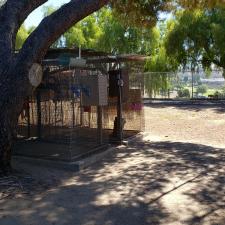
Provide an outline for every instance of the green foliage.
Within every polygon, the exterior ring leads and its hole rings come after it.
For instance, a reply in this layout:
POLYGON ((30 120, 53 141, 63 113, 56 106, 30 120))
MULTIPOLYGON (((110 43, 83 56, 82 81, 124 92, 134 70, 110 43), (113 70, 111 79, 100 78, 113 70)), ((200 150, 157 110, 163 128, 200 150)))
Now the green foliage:
POLYGON ((118 18, 125 24, 129 26, 131 25, 133 26, 135 25, 141 27, 145 26, 146 27, 151 27, 155 26, 158 20, 160 13, 163 12, 167 11, 172 8, 171 7, 173 1, 167 0, 159 1, 161 0, 112 0, 111 3, 114 9, 114 12, 117 18, 118 18))
POLYGON ((46 17, 50 15, 58 9, 56 7, 52 5, 47 5, 49 6, 43 6, 42 13, 43 11, 43 17, 46 17))
POLYGON ((195 67, 201 63, 209 75, 212 64, 214 64, 220 67, 225 68, 225 44, 224 40, 225 32, 225 9, 221 8, 212 8, 214 9, 200 10, 184 11, 177 13, 176 18, 168 23, 168 33, 166 37, 165 45, 168 55, 177 59, 179 63, 183 64, 184 66, 189 65, 193 68, 197 68, 195 67))
POLYGON ((100 27, 98 21, 98 19, 95 14, 89 16, 74 26, 64 34, 65 42, 67 47, 72 47, 77 46, 77 47, 81 46, 83 48, 92 48, 96 49, 97 43, 99 39, 102 34, 102 31, 100 27))
POLYGON ((160 39, 158 39, 158 44, 159 42, 158 48, 156 49, 154 54, 147 61, 145 67, 145 72, 150 72, 145 77, 145 88, 148 94, 148 95, 152 96, 157 94, 161 91, 163 92, 167 92, 171 87, 171 75, 174 73, 170 73, 176 71, 179 65, 173 58, 168 57, 165 50, 163 45, 161 43, 160 39))
POLYGON ((145 91, 147 92, 148 96, 152 97, 160 93, 161 92, 168 92, 168 91, 170 88, 170 74, 164 73, 158 73, 155 72, 151 73, 146 73, 144 79, 145 83, 145 91))
POLYGON ((202 94, 203 94, 207 93, 208 87, 205 85, 201 85, 197 87, 196 92, 202 94))
POLYGON ((159 39, 159 31, 155 28, 151 29, 139 28, 139 29, 131 26, 127 26, 121 23, 115 16, 110 8, 105 8, 98 13, 98 18, 99 25, 102 31, 102 34, 97 44, 97 49, 116 54, 128 53, 151 54, 153 53, 153 49, 155 49, 157 44, 157 40, 159 39))
POLYGON ((163 46, 159 46, 159 47, 154 55, 152 55, 148 61, 146 63, 145 67, 145 71, 156 72, 173 72, 177 70, 178 65, 176 61, 172 58, 171 58, 167 55, 165 50, 163 46))
MULTIPOLYGON (((177 7, 192 8, 196 8, 213 7, 221 5, 221 1, 217 0, 208 1, 204 0, 197 1, 193 0, 188 1, 186 0, 123 0, 112 0, 110 6, 101 11, 90 16, 73 27, 64 35, 66 47, 71 47, 75 45, 84 47, 85 48, 94 48, 116 53, 135 53, 152 54, 152 51, 155 40, 155 36, 157 36, 157 29, 145 29, 147 28, 155 26, 162 12, 167 12, 173 10, 177 7), (123 25, 119 22, 123 21, 123 25), (135 25, 139 28, 134 28, 135 25), (112 11, 110 7, 114 9, 112 11)), ((215 47, 219 43, 224 35, 224 16, 222 12, 221 16, 214 18, 218 22, 211 26, 214 35, 215 43, 215 47)), ((20 48, 23 42, 27 37, 26 32, 22 27, 18 34, 17 47, 20 48)), ((53 6, 48 6, 43 8, 43 17, 47 16, 53 13, 57 9, 53 6)), ((204 65, 210 64, 211 56, 209 53, 207 57, 203 57, 204 65)), ((62 47, 63 38, 60 38, 57 42, 53 44, 53 47, 62 47)), ((214 54, 221 55, 223 51, 220 51, 221 48, 216 48, 214 53, 210 47, 212 56, 214 54)), ((219 61, 225 65, 225 57, 222 56, 219 61)), ((0 0, 0 5, 4 4, 6 0, 0 0)), ((181 54, 185 54, 181 50, 181 54)), ((217 11, 213 9, 210 11, 217 11)), ((213 14, 211 18, 215 17, 213 14)), ((190 42, 192 45, 192 40, 190 42)))
POLYGON ((179 8, 191 10, 196 9, 206 9, 225 6, 224 1, 218 0, 121 0, 111 0, 111 5, 113 6, 116 17, 120 19, 124 24, 128 25, 135 25, 141 27, 145 26, 146 27, 150 27, 155 26, 159 19, 161 14, 170 11, 175 12, 179 8))
POLYGON ((17 34, 16 40, 16 44, 15 47, 17 50, 20 49, 27 38, 32 30, 31 29, 29 30, 26 29, 24 25, 22 25, 19 30, 17 34))
POLYGON ((183 89, 178 90, 178 97, 183 98, 190 98, 190 93, 189 89, 185 88, 181 88, 183 89))
POLYGON ((218 0, 196 0, 198 1, 194 0, 179 0, 177 1, 180 5, 181 6, 187 9, 205 8, 211 8, 215 7, 222 6, 224 5, 224 1, 218 0))
POLYGON ((110 7, 105 7, 98 12, 91 15, 84 19, 74 26, 64 34, 66 48, 67 47, 81 46, 83 48, 93 48, 93 49, 116 54, 123 54, 134 53, 145 54, 149 55, 154 53, 154 51, 157 47, 160 36, 159 30, 156 28, 149 29, 145 28, 137 28, 125 25, 120 22, 115 16, 112 11, 110 7))

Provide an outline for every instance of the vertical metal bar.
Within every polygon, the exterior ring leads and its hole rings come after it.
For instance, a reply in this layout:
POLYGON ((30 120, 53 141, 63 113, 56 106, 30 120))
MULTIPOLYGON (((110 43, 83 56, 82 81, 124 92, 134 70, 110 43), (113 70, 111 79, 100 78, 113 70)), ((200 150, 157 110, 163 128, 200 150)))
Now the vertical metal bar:
POLYGON ((48 132, 50 136, 51 134, 51 99, 50 90, 49 92, 48 107, 48 132))
POLYGON ((82 98, 82 90, 80 93, 80 125, 82 128, 83 124, 83 111, 82 98))
POLYGON ((61 110, 61 116, 62 128, 64 124, 64 120, 63 109, 63 103, 61 99, 60 104, 61 108, 60 106, 61 110))
POLYGON ((41 120, 42 116, 41 107, 41 97, 40 90, 37 90, 37 96, 36 94, 37 104, 37 115, 38 119, 37 128, 37 135, 40 140, 41 138, 41 131, 42 125, 41 120))
POLYGON ((194 96, 194 78, 193 80, 194 75, 194 71, 192 70, 191 74, 192 72, 192 100, 194 96))
POLYGON ((122 124, 122 87, 121 82, 122 78, 121 74, 121 70, 120 70, 117 76, 118 93, 117 110, 117 130, 118 128, 117 133, 118 141, 119 141, 121 145, 123 137, 122 131, 123 133, 122 124))
POLYGON ((97 132, 98 138, 97 136, 98 142, 101 146, 103 143, 103 135, 102 120, 102 106, 98 106, 97 109, 97 132))
POLYGON ((48 117, 47 112, 47 103, 45 98, 44 105, 44 119, 45 117, 44 122, 45 127, 46 127, 48 119, 46 118, 48 117))
POLYGON ((72 103, 72 119, 73 129, 75 126, 75 107, 74 109, 75 105, 75 101, 73 96, 72 103))
MULTIPOLYGON (((88 118, 89 124, 89 128, 91 128, 91 112, 92 111, 88 112, 88 118)), ((91 107, 90 105, 90 109, 91 111, 91 107)))
POLYGON ((35 121, 36 123, 34 116, 34 110, 33 99, 33 95, 31 98, 31 107, 32 121, 32 125, 35 125, 35 121))
POLYGON ((29 97, 27 97, 27 110, 26 108, 27 112, 27 135, 29 139, 31 135, 30 130, 30 106, 29 97))
POLYGON ((56 133, 57 119, 57 102, 55 99, 54 107, 55 105, 54 109, 55 113, 54 112, 55 116, 54 114, 54 121, 55 119, 54 124, 54 135, 56 135, 57 131, 56 133))

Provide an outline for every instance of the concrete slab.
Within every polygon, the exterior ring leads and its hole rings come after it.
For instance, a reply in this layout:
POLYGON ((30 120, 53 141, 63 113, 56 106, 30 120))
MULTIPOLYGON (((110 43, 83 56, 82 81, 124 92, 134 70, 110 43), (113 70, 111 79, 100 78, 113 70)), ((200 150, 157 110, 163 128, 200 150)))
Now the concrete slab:
MULTIPOLYGON (((26 163, 38 165, 38 166, 51 167, 73 171, 75 172, 80 171, 97 162, 101 160, 106 156, 107 156, 123 146, 119 146, 103 145, 90 151, 85 155, 80 155, 80 157, 69 160, 52 160, 35 157, 31 157, 22 155, 14 155, 13 158, 13 162, 11 163, 16 163, 16 161, 20 162, 21 163, 26 163)), ((126 139, 123 141, 123 145, 127 146, 134 141, 137 140, 141 139, 147 135, 148 134, 143 132, 126 139)))

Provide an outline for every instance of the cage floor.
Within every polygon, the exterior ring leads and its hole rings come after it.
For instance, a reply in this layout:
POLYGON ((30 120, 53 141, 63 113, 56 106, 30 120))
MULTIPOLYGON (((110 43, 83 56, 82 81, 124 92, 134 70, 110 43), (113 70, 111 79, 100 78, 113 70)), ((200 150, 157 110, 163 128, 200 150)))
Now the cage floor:
MULTIPOLYGON (((103 130, 103 144, 99 146, 97 139, 97 129, 89 128, 69 129, 64 129, 60 128, 55 135, 47 136, 41 140, 35 139, 18 139, 13 149, 14 155, 18 155, 37 158, 50 160, 67 161, 75 161, 100 151, 104 151, 108 146, 111 141, 112 130, 107 129, 103 130)), ((138 133, 138 131, 124 131, 124 138, 128 138, 138 133)))

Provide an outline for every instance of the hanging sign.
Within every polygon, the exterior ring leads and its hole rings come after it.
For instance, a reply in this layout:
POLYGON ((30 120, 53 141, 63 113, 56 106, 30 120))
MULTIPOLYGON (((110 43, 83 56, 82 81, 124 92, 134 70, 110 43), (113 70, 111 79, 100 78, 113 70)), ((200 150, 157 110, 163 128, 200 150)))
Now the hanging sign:
POLYGON ((29 71, 28 78, 29 76, 29 80, 32 86, 36 87, 39 86, 42 80, 43 76, 43 70, 41 65, 36 63, 34 63, 29 71))
POLYGON ((70 58, 70 63, 68 64, 72 67, 85 67, 86 65, 86 60, 81 58, 70 58))

